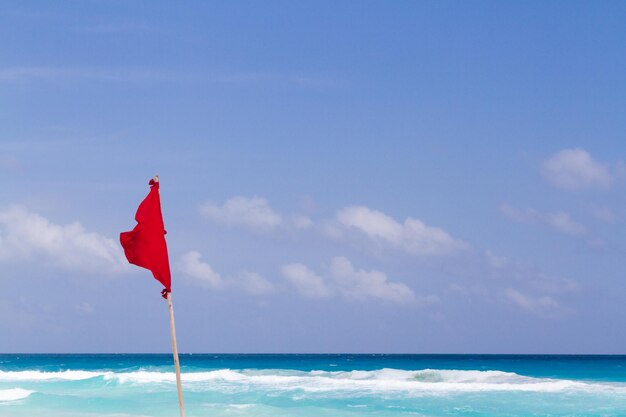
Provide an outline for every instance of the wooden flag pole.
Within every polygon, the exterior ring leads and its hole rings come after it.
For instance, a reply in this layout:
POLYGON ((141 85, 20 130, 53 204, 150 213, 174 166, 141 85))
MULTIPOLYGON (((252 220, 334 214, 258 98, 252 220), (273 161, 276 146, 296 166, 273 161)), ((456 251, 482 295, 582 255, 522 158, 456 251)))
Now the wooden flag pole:
POLYGON ((180 412, 180 417, 185 417, 180 368, 176 337, 174 315, 170 291, 171 287, 171 278, 165 237, 160 200, 159 174, 150 181, 150 191, 147 197, 140 204, 135 216, 137 224, 132 231, 120 233, 120 241, 127 259, 130 263, 150 270, 156 280, 160 282, 165 287, 162 292, 168 303, 172 349, 176 375, 177 388, 180 412))
POLYGON ((170 322, 170 326, 172 347, 175 369, 176 373, 176 377, 178 396, 180 411, 180 416, 185 417, 184 404, 181 381, 181 377, 179 360, 176 339, 175 325, 173 307, 171 299, 171 292, 167 292, 167 298, 169 314, 170 322))
MULTIPOLYGON (((181 376, 179 359, 177 347, 175 325, 173 307, 171 299, 171 292, 166 292, 166 297, 168 305, 169 316, 170 322, 170 328, 172 348, 174 362, 176 375, 177 388, 180 412, 180 417, 185 417, 184 404, 183 394, 182 391, 181 376)), ((153 178, 155 182, 159 183, 159 176, 158 174, 153 178)), ((159 197, 160 195, 160 188, 159 190, 159 197)))

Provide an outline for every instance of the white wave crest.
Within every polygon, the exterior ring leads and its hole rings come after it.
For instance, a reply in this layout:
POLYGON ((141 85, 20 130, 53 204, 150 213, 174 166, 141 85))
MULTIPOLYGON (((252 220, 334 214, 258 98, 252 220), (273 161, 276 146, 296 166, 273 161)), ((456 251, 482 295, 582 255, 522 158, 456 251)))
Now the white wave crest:
MULTIPOLYGON (((453 370, 435 370, 429 369, 414 371, 391 369, 384 369, 373 371, 340 371, 336 372, 322 371, 264 370, 240 370, 222 369, 206 372, 190 372, 182 374, 183 382, 189 385, 209 384, 208 389, 218 389, 227 387, 231 389, 255 387, 272 390, 299 390, 307 392, 327 392, 340 390, 358 392, 391 392, 395 391, 416 394, 439 392, 521 391, 531 392, 554 392, 573 391, 626 393, 626 384, 586 382, 562 379, 536 378, 523 376, 515 373, 495 371, 453 370)), ((127 373, 109 373, 103 377, 108 380, 116 380, 122 383, 175 383, 175 373, 138 371, 127 373)))
POLYGON ((11 389, 5 390, 0 390, 0 402, 13 401, 23 399, 27 397, 34 392, 29 390, 18 388, 11 389))
MULTIPOLYGON (((233 391, 255 389, 278 391, 297 391, 315 393, 341 391, 347 394, 396 392, 411 395, 422 395, 430 393, 479 392, 486 391, 561 392, 567 391, 626 394, 626 383, 589 382, 563 379, 539 378, 524 376, 515 373, 498 371, 458 370, 446 370, 428 369, 413 371, 393 369, 383 369, 371 371, 303 371, 274 369, 258 370, 242 370, 220 369, 206 372, 183 372, 182 379, 187 388, 194 390, 224 390, 233 391)), ((0 372, 0 380, 10 381, 73 380, 84 380, 99 377, 106 381, 111 381, 123 384, 150 384, 175 383, 175 374, 171 372, 161 372, 140 370, 132 372, 92 371, 67 371, 58 372, 25 371, 11 372, 0 372)))
POLYGON ((68 370, 64 371, 55 372, 33 371, 0 371, 0 381, 30 381, 53 380, 84 380, 106 375, 106 372, 97 372, 77 370, 68 370))

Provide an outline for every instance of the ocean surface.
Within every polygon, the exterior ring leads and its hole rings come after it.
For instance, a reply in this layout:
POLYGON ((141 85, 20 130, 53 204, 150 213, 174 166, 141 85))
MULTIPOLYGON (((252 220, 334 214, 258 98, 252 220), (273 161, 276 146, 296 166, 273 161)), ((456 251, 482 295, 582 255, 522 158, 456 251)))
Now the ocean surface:
MULTIPOLYGON (((186 413, 188 417, 201 416, 311 416, 525 416, 626 416, 626 356, 494 355, 277 355, 195 354, 181 356, 186 413)), ((0 416, 14 417, 75 416, 179 416, 177 396, 171 355, 120 354, 112 355, 60 355, 0 354, 0 416)))

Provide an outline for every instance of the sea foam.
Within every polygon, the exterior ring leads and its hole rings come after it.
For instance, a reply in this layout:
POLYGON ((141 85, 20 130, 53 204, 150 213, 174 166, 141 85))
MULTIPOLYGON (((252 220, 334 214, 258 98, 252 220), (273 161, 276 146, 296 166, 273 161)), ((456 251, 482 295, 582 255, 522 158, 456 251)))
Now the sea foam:
POLYGON ((24 399, 34 392, 29 390, 18 388, 11 389, 5 390, 0 390, 0 402, 12 401, 24 399))
POLYGON ((50 372, 30 370, 28 371, 0 371, 0 381, 30 381, 53 380, 82 380, 94 378, 100 376, 104 376, 107 372, 97 372, 77 370, 68 370, 56 372, 50 372))
MULTIPOLYGON (((221 369, 207 372, 189 372, 181 374, 183 382, 191 386, 202 385, 209 389, 223 387, 247 389, 254 388, 273 390, 298 390, 308 392, 350 391, 357 392, 404 392, 410 394, 420 394, 428 392, 469 392, 492 391, 556 392, 575 391, 618 393, 626 393, 626 384, 612 383, 585 382, 562 379, 536 378, 524 376, 515 373, 498 371, 458 370, 437 370, 429 369, 414 371, 391 369, 383 369, 372 371, 340 371, 336 372, 320 371, 268 370, 241 370, 221 369)), ((107 380, 116 380, 121 383, 147 384, 152 383, 175 383, 175 373, 138 371, 127 373, 108 373, 103 377, 107 380)))
MULTIPOLYGON (((264 390, 318 392, 342 391, 349 393, 399 392, 418 395, 429 393, 480 392, 501 391, 546 392, 567 392, 565 391, 626 394, 626 384, 577 381, 565 379, 539 378, 525 376, 510 372, 496 371, 427 369, 411 371, 386 368, 372 371, 303 371, 274 369, 256 370, 251 369, 243 370, 223 369, 201 372, 182 372, 182 380, 186 386, 195 390, 246 390, 253 388, 264 390)), ((130 372, 92 371, 67 371, 58 372, 23 371, 19 372, 0 372, 0 380, 9 381, 82 380, 101 377, 104 381, 124 384, 160 384, 175 383, 175 374, 171 372, 159 372, 143 370, 130 372)))

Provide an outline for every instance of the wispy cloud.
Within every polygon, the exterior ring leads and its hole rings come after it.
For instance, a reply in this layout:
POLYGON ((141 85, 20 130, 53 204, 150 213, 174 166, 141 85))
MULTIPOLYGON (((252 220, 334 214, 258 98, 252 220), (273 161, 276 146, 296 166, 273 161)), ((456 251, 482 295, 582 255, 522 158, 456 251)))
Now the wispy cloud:
POLYGON ((235 286, 240 289, 249 294, 258 296, 276 293, 278 290, 274 284, 256 272, 246 271, 242 271, 234 277, 232 281, 235 286))
POLYGON ((557 301, 550 296, 545 295, 535 296, 524 293, 512 288, 508 288, 504 292, 509 301, 513 303, 516 307, 520 308, 528 312, 535 313, 548 313, 553 312, 561 308, 557 301))
POLYGON ((94 307, 89 303, 87 302, 81 302, 75 305, 76 312, 77 311, 81 314, 86 315, 90 315, 94 313, 95 311, 94 307))
MULTIPOLYGON (((419 219, 409 217, 402 223, 383 213, 364 206, 352 206, 341 209, 336 216, 337 225, 345 231, 351 232, 355 231, 361 236, 366 237, 369 241, 384 247, 401 250, 413 255, 434 256, 446 255, 469 249, 469 245, 461 240, 453 237, 447 232, 440 228, 427 225, 419 219)), ((337 226, 330 230, 331 236, 337 237, 342 236, 342 230, 337 230, 337 226)))
POLYGON ((515 308, 525 313, 556 318, 575 310, 566 302, 576 293, 581 292, 582 286, 577 281, 557 275, 549 274, 543 271, 534 264, 528 264, 496 255, 492 250, 485 250, 483 263, 465 263, 465 269, 457 272, 453 282, 447 285, 447 295, 454 301, 497 305, 501 305, 503 300, 515 308))
POLYGON ((230 199, 220 205, 209 201, 200 206, 200 212, 203 217, 213 222, 226 225, 235 226, 239 226, 262 231, 270 231, 289 228, 302 230, 311 228, 314 224, 312 220, 306 216, 302 215, 283 215, 273 209, 265 198, 237 196, 230 199))
POLYGON ((328 298, 336 296, 341 296, 347 299, 358 300, 367 300, 372 299, 401 305, 410 304, 424 306, 438 302, 438 298, 434 296, 418 296, 404 283, 389 281, 385 273, 375 270, 356 269, 346 257, 336 257, 332 259, 326 278, 300 263, 289 264, 282 267, 283 277, 303 296, 311 298, 328 298))
POLYGON ((244 271, 234 275, 224 277, 213 269, 210 264, 202 260, 202 255, 196 251, 191 251, 182 255, 178 264, 180 270, 191 284, 211 290, 215 291, 230 290, 240 290, 249 294, 257 296, 271 294, 277 292, 276 286, 256 272, 244 271))
POLYGON ((308 229, 312 228, 314 225, 314 223, 311 218, 308 217, 304 215, 294 215, 290 217, 291 224, 297 229, 302 229, 300 230, 308 229))
POLYGON ((0 260, 5 262, 34 261, 69 271, 93 273, 117 273, 127 271, 128 267, 118 242, 97 233, 86 231, 80 223, 76 222, 65 225, 60 225, 53 223, 44 217, 19 206, 14 206, 0 212, 0 260))
POLYGON ((182 272, 192 279, 194 283, 207 288, 215 290, 218 289, 222 289, 224 285, 221 275, 216 273, 208 263, 201 261, 201 254, 196 251, 190 251, 182 256, 180 264, 182 272))
POLYGON ((584 149, 577 148, 575 149, 565 149, 558 152, 544 162, 542 168, 542 174, 553 186, 569 190, 582 190, 595 188, 604 189, 610 188, 613 185, 615 178, 608 165, 601 163, 596 160, 584 149))
POLYGON ((470 245, 463 241, 455 238, 441 228, 430 226, 418 219, 409 217, 401 223, 390 216, 364 206, 350 206, 339 210, 334 218, 316 222, 307 216, 300 214, 287 215, 275 210, 265 198, 256 197, 235 196, 220 204, 208 201, 200 206, 199 211, 204 218, 219 224, 243 227, 259 231, 298 230, 314 229, 331 239, 340 240, 351 238, 362 240, 381 248, 403 251, 412 255, 433 256, 446 255, 470 249, 470 245))
POLYGON ((490 250, 485 250, 485 258, 488 264, 489 265, 493 268, 500 269, 506 266, 508 262, 506 258, 495 254, 490 250))
POLYGON ((217 223, 250 227, 255 229, 270 230, 277 228, 283 223, 283 217, 271 208, 267 200, 259 197, 254 197, 250 198, 239 196, 227 200, 224 204, 220 205, 210 202, 203 204, 200 208, 200 213, 206 218, 217 223))
POLYGON ((298 292, 306 297, 313 298, 327 298, 332 295, 332 291, 323 278, 303 264, 298 263, 294 263, 283 266, 281 269, 283 276, 289 283, 291 283, 298 292))
MULTIPOLYGON (((385 273, 375 270, 370 270, 356 269, 348 259, 344 257, 334 257, 331 262, 329 271, 339 292, 345 297, 363 300, 371 298, 391 302, 397 304, 412 304, 418 301, 414 293, 406 284, 402 283, 389 281, 385 273)), ((433 302, 436 300, 430 296, 433 302)))
POLYGON ((507 204, 502 204, 499 209, 506 217, 517 222, 529 224, 534 224, 545 225, 560 233, 572 236, 582 236, 586 234, 586 230, 585 226, 573 220, 569 214, 565 212, 545 213, 532 209, 521 210, 513 207, 507 204))

